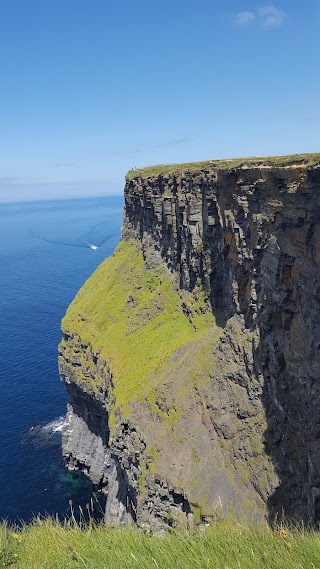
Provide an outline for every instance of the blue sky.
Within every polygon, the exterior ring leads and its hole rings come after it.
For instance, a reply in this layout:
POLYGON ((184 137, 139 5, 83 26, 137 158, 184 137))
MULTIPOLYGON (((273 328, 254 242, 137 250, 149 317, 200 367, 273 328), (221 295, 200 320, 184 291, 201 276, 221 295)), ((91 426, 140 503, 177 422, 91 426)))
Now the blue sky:
POLYGON ((122 193, 126 170, 137 166, 238 156, 320 151, 320 79, 318 70, 320 51, 320 0, 280 0, 276 2, 244 0, 217 2, 205 0, 143 0, 110 2, 106 0, 0 0, 0 201, 122 193))

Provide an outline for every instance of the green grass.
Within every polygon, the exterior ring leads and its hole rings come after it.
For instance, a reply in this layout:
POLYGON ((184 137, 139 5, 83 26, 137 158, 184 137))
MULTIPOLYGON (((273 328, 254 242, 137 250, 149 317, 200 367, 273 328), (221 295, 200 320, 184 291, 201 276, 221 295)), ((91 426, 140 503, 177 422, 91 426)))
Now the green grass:
POLYGON ((320 537, 318 533, 299 529, 290 531, 283 529, 272 531, 266 527, 251 527, 228 521, 214 525, 202 531, 172 533, 161 537, 148 535, 133 529, 110 529, 101 525, 83 527, 69 523, 62 525, 49 519, 41 521, 37 520, 17 531, 10 529, 4 524, 0 525, 0 567, 10 567, 18 569, 75 569, 79 568, 102 569, 149 569, 153 568, 166 569, 261 569, 315 569, 320 567, 320 537))
MULTIPOLYGON (((180 295, 175 278, 162 264, 149 266, 145 264, 140 246, 136 241, 122 241, 113 256, 103 263, 84 285, 69 308, 62 322, 62 329, 79 335, 83 341, 88 342, 107 362, 113 374, 115 405, 125 415, 135 401, 145 399, 152 393, 168 360, 178 348, 192 349, 194 342, 199 340, 210 331, 211 335, 219 331, 211 312, 205 313, 203 309, 203 297, 185 293, 186 299, 180 295), (189 318, 183 313, 182 303, 186 304, 191 315, 189 318)), ((87 382, 80 365, 76 370, 79 384, 87 382)), ((88 381, 85 387, 89 392, 99 388, 98 377, 96 383, 88 381)), ((60 347, 67 359, 72 345, 67 346, 63 340, 60 347)))
MULTIPOLYGON (((140 458, 139 495, 144 497, 146 482, 156 474, 161 479, 169 479, 171 486, 183 488, 190 502, 198 507, 200 515, 212 516, 214 512, 212 498, 212 469, 221 470, 221 463, 218 452, 208 459, 204 456, 200 462, 196 451, 203 445, 204 427, 194 419, 196 426, 191 441, 188 432, 188 418, 195 401, 195 391, 205 387, 211 380, 213 370, 219 375, 222 364, 217 355, 215 348, 223 329, 217 325, 215 318, 207 304, 204 293, 199 286, 191 293, 179 290, 176 277, 167 270, 164 264, 157 265, 153 256, 144 260, 140 243, 130 240, 121 242, 114 255, 105 261, 84 285, 69 308, 62 322, 63 330, 74 335, 74 339, 60 344, 60 351, 69 368, 72 378, 83 390, 95 397, 104 386, 102 374, 87 373, 90 348, 86 351, 79 346, 79 337, 105 360, 112 373, 114 386, 110 391, 112 403, 109 416, 110 444, 117 433, 116 411, 121 410, 122 420, 128 420, 139 428, 139 435, 146 445, 145 453, 140 458), (178 456, 184 448, 182 462, 187 468, 174 468, 173 457, 178 456), (153 459, 149 465, 147 457, 152 455, 153 459)), ((244 505, 251 519, 256 516, 257 503, 244 505)), ((249 457, 243 477, 251 481, 251 460, 249 457)), ((229 468, 228 457, 233 449, 225 449, 225 469, 229 468)), ((269 472, 267 463, 265 470, 269 472)))
POLYGON ((151 166, 143 168, 131 169, 126 176, 128 180, 139 177, 150 177, 167 174, 178 174, 184 172, 191 172, 210 169, 227 170, 240 167, 243 165, 262 166, 278 166, 295 165, 299 164, 307 167, 315 164, 320 163, 320 153, 313 153, 309 154, 299 154, 284 156, 248 157, 231 159, 213 160, 176 164, 164 164, 151 166))

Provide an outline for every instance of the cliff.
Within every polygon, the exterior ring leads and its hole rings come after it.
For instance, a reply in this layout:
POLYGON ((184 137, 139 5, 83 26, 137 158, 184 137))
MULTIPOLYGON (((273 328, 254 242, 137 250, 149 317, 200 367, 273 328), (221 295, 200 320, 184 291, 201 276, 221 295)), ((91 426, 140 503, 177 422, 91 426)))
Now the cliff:
POLYGON ((320 155, 311 155, 157 167, 129 172, 126 180, 124 224, 121 243, 111 258, 104 262, 79 292, 63 320, 63 339, 59 348, 60 373, 71 396, 63 438, 63 452, 70 468, 81 468, 107 496, 106 519, 114 524, 135 521, 150 526, 209 520, 233 511, 236 515, 258 520, 282 512, 294 519, 315 522, 320 521, 320 441, 319 437, 320 347, 320 155))

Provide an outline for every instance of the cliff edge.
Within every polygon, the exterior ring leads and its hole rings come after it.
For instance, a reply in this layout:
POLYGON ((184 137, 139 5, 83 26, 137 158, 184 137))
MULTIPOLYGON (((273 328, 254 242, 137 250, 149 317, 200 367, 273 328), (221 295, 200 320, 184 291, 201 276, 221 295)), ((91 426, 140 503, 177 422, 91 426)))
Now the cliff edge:
POLYGON ((121 242, 114 254, 101 265, 76 296, 62 322, 63 338, 59 348, 59 368, 70 396, 66 425, 63 434, 63 452, 70 468, 82 469, 107 496, 106 519, 113 524, 136 522, 146 526, 190 524, 232 513, 256 520, 282 512, 294 519, 317 523, 320 519, 320 358, 320 155, 300 155, 288 157, 264 158, 155 167, 131 171, 126 175, 124 223, 121 242))

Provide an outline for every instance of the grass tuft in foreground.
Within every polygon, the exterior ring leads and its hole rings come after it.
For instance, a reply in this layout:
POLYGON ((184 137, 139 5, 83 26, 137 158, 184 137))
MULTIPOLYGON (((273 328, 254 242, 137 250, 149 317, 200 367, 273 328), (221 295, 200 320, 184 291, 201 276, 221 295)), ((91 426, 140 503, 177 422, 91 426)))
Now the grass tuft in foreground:
POLYGON ((149 569, 153 567, 161 569, 193 569, 197 568, 210 569, 288 569, 292 568, 309 569, 320 568, 320 537, 318 533, 299 529, 291 531, 281 526, 278 530, 272 531, 266 527, 255 527, 245 526, 233 521, 224 521, 198 532, 177 532, 160 537, 148 535, 133 529, 109 529, 101 525, 82 526, 68 522, 62 525, 49 518, 44 520, 35 520, 31 525, 26 525, 20 530, 14 531, 5 524, 0 525, 0 567, 8 567, 24 569, 73 569, 86 567, 92 569, 149 569))

